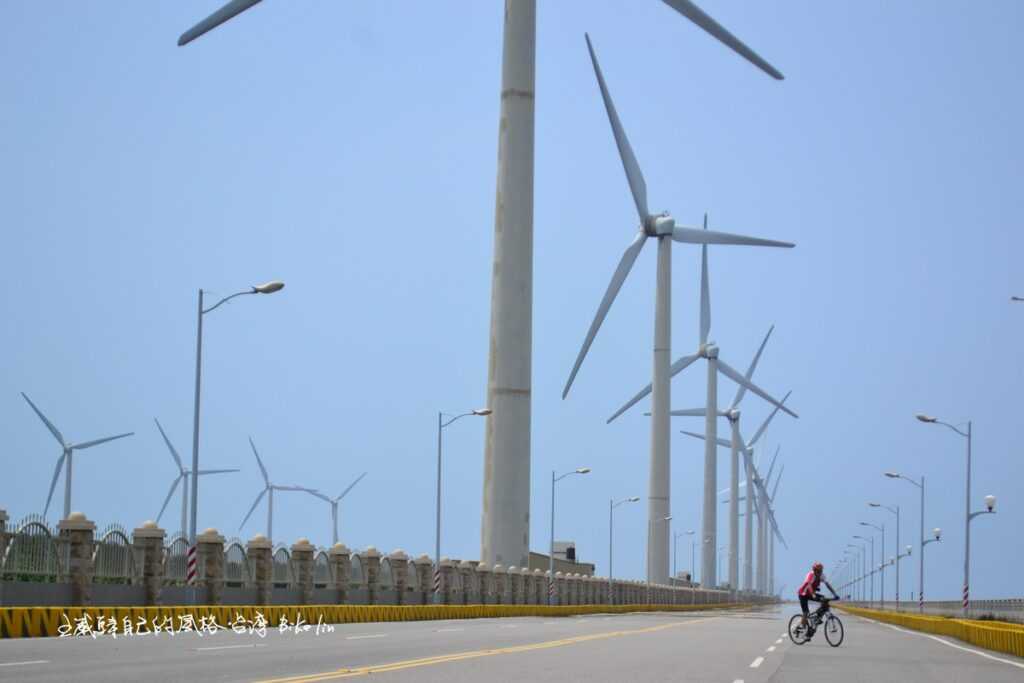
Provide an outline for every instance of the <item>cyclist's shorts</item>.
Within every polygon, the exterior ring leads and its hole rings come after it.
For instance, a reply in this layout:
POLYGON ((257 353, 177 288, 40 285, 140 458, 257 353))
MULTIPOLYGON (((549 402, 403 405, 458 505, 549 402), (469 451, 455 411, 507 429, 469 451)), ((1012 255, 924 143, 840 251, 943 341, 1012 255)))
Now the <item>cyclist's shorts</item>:
POLYGON ((809 614, 809 600, 808 596, 800 595, 799 598, 800 603, 803 614, 806 616, 809 614))

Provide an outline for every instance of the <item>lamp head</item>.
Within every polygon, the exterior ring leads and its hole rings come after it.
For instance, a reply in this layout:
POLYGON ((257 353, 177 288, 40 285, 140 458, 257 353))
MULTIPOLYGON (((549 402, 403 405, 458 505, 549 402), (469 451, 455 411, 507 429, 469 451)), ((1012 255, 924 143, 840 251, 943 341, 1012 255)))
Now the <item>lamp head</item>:
POLYGON ((941 535, 942 531, 941 528, 934 528, 933 531, 934 537, 936 541, 942 540, 941 539, 941 535))
POLYGON ((486 416, 492 414, 492 409, 484 407, 486 408, 474 409, 472 412, 473 415, 478 416, 486 416))
POLYGON ((906 548, 907 553, 909 556, 912 552, 912 547, 911 545, 907 545, 906 548))
POLYGON ((881 504, 874 502, 869 502, 868 505, 873 508, 877 508, 881 507, 881 504))
POLYGON ((633 496, 633 497, 628 498, 628 502, 637 502, 641 499, 637 496, 633 496))
POLYGON ((993 512, 996 504, 996 497, 992 495, 987 495, 984 500, 986 507, 989 512, 993 512))
POLYGON ((884 475, 889 478, 899 478, 901 474, 894 472, 885 472, 884 475))
POLYGON ((927 423, 933 423, 937 422, 937 418, 929 416, 922 413, 918 413, 914 415, 919 421, 927 423))
POLYGON ((671 521, 673 517, 671 516, 673 515, 668 515, 663 518, 663 521, 671 521))
POLYGON ((591 469, 588 467, 580 467, 582 468, 578 468, 574 471, 578 474, 585 474, 590 473, 591 469))
POLYGON ((696 533, 695 532, 694 530, 690 530, 686 531, 686 533, 687 535, 692 536, 696 533))
POLYGON ((280 281, 269 281, 269 282, 256 286, 252 287, 254 293, 269 294, 279 291, 285 287, 284 283, 280 281))

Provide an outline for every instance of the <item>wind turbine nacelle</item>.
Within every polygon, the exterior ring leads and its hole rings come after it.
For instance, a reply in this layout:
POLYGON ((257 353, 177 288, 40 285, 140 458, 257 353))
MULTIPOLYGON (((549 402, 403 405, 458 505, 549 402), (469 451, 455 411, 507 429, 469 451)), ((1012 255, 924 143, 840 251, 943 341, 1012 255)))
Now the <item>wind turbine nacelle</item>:
POLYGON ((673 234, 675 223, 674 219, 666 213, 660 215, 648 217, 644 224, 645 231, 648 235, 655 236, 670 236, 673 234))

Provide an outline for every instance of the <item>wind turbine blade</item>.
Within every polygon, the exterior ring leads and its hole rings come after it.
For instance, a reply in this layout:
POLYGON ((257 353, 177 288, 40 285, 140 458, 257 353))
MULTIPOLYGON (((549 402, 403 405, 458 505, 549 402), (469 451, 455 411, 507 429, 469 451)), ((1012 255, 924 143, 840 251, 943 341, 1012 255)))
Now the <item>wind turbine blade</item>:
POLYGON ((770 501, 774 502, 784 470, 786 464, 783 464, 777 477, 770 497, 770 501))
POLYGON ((52 434, 64 448, 67 445, 62 435, 59 431, 45 416, 29 398, 23 391, 21 394, 52 434))
POLYGON ((318 491, 312 490, 306 490, 306 492, 329 503, 333 503, 332 499, 318 491))
MULTIPOLYGON (((774 329, 774 325, 772 325, 766 335, 754 357, 744 377, 749 381, 751 380, 763 351, 774 329)), ((736 395, 732 404, 732 408, 737 408, 746 392, 746 387, 743 385, 739 385, 736 395)))
POLYGON ((211 469, 209 470, 199 470, 198 473, 199 476, 211 474, 228 473, 235 473, 240 471, 240 469, 211 469))
POLYGON ((158 420, 155 417, 154 420, 162 436, 164 441, 180 470, 183 472, 184 468, 178 453, 170 441, 158 420))
POLYGON ((776 80, 783 80, 784 76, 776 69, 697 6, 689 0, 662 0, 668 5, 674 9, 721 42, 776 80))
POLYGON ((609 309, 631 269, 646 240, 646 235, 640 232, 625 251, 615 271, 604 296, 599 306, 563 391, 561 398, 565 399, 584 359, 609 309))
POLYGON ((263 477, 265 481, 265 483, 269 488, 270 483, 268 474, 262 462, 257 450, 251 437, 249 437, 249 441, 252 449, 256 458, 263 477))
POLYGON ((702 247, 700 294, 700 346, 706 345, 711 323, 710 296, 709 290, 707 254, 707 246, 705 243, 702 247))
MULTIPOLYGON (((769 415, 755 433, 749 444, 752 447, 761 437, 763 435, 769 424, 780 408, 776 407, 769 415)), ((784 404, 793 391, 789 391, 783 398, 781 402, 784 404)))
POLYGON ((344 498, 366 475, 367 471, 358 476, 339 496, 338 496, 331 502, 337 502, 344 498))
MULTIPOLYGON (((606 420, 606 424, 609 424, 619 416, 625 412, 638 402, 651 393, 653 384, 649 384, 638 393, 606 420)), ((672 364, 669 369, 669 378, 673 377, 701 357, 699 354, 689 356, 685 356, 679 359, 672 364)))
POLYGON ((262 0, 231 0, 222 7, 195 25, 180 36, 178 40, 178 46, 185 45, 253 6, 262 0))
POLYGON ((642 225, 649 216, 647 201, 647 191, 645 181, 620 120, 608 89, 590 39, 588 33, 585 37, 588 49, 599 85, 604 103, 627 178, 642 225))
POLYGON ((777 446, 776 452, 775 453, 770 464, 767 476, 765 478, 765 487, 770 483, 774 467, 778 458, 781 446, 777 446))
POLYGON ((72 445, 71 448, 75 450, 81 450, 85 449, 108 442, 134 435, 134 432, 129 432, 82 443, 72 445))
POLYGON ((174 481, 156 518, 158 524, 165 510, 183 477, 186 475, 180 474, 174 481))
MULTIPOLYGON (((689 431, 681 430, 681 433, 696 438, 703 440, 706 439, 705 435, 689 431)), ((731 442, 727 440, 721 438, 717 438, 716 442, 718 446, 726 448, 731 448, 731 442)))
POLYGON ((691 409, 679 409, 670 411, 670 416, 680 416, 703 417, 706 415, 706 408, 695 408, 691 409))
POLYGON ((719 357, 718 365, 719 371, 727 377, 742 386, 746 386, 750 391, 789 414, 795 418, 799 417, 796 413, 786 407, 779 401, 768 394, 756 385, 749 381, 719 357))
POLYGON ((259 503, 266 494, 269 489, 269 485, 267 488, 264 488, 255 500, 247 514, 239 526, 239 530, 243 527, 259 503))
POLYGON ((57 461, 52 479, 45 507, 44 508, 44 518, 48 511, 49 504, 51 503, 52 497, 59 477, 60 471, 66 457, 66 452, 62 452, 62 454, 57 461))
POLYGON ((736 234, 677 226, 673 230, 672 239, 678 242, 697 244, 708 244, 773 247, 792 248, 795 244, 787 242, 745 236, 736 234))

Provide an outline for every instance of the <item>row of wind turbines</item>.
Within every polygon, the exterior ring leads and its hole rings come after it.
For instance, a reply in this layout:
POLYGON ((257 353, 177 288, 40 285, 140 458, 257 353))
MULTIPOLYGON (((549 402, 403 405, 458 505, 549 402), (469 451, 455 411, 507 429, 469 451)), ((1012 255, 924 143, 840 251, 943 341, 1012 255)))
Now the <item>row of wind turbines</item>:
MULTIPOLYGON (((239 531, 243 528, 263 498, 267 496, 267 520, 266 537, 273 540, 274 491, 294 491, 305 492, 329 504, 331 515, 331 532, 332 544, 338 543, 338 512, 340 503, 367 474, 363 472, 337 496, 332 498, 316 489, 297 485, 282 485, 271 482, 268 472, 251 437, 249 442, 264 481, 264 487, 259 493, 239 526, 239 531)), ((57 461, 44 509, 43 516, 47 515, 63 466, 64 470, 64 493, 63 518, 67 518, 71 512, 73 471, 72 460, 74 452, 134 435, 134 431, 83 442, 69 442, 63 435, 26 394, 22 393, 24 399, 60 444, 63 451, 57 461)), ((185 534, 188 527, 189 483, 191 470, 185 467, 179 454, 159 421, 153 418, 158 430, 178 470, 156 518, 158 524, 167 509, 179 485, 181 485, 181 534, 185 534)), ((203 469, 198 471, 198 476, 240 472, 237 468, 203 469)))
MULTIPOLYGON (((609 424, 650 394, 651 440, 648 502, 649 540, 648 582, 668 584, 669 550, 670 488, 670 416, 705 417, 705 434, 686 433, 705 440, 701 577, 712 582, 717 575, 717 449, 720 445, 730 448, 729 526, 729 586, 766 591, 768 582, 768 537, 784 542, 774 516, 773 499, 753 460, 753 447, 779 409, 794 417, 798 415, 784 404, 789 394, 780 401, 750 381, 772 330, 769 331, 746 373, 742 374, 720 358, 718 345, 709 340, 711 313, 708 268, 708 245, 733 245, 792 248, 792 243, 708 230, 706 214, 703 229, 679 226, 669 212, 653 213, 649 208, 645 179, 620 119, 589 35, 586 43, 609 122, 640 222, 639 230, 623 254, 595 314, 562 392, 566 399, 585 358, 618 293, 645 244, 651 239, 657 240, 654 341, 652 381, 606 420, 609 424), (701 245, 700 309, 698 343, 695 352, 671 362, 671 275, 673 242, 701 245), (670 406, 670 380, 699 359, 707 360, 707 400, 704 408, 672 410, 670 406), (748 444, 741 438, 739 405, 748 390, 775 407, 772 413, 748 444), (739 459, 742 454, 747 487, 744 583, 739 584, 739 459), (718 409, 718 378, 721 374, 738 385, 736 396, 727 410, 718 409), (758 520, 758 578, 755 584, 752 574, 752 520, 756 503, 758 520), (718 438, 718 417, 725 417, 731 426, 731 440, 718 438)), ((781 80, 781 74, 723 28, 719 38, 773 78, 781 80)))

